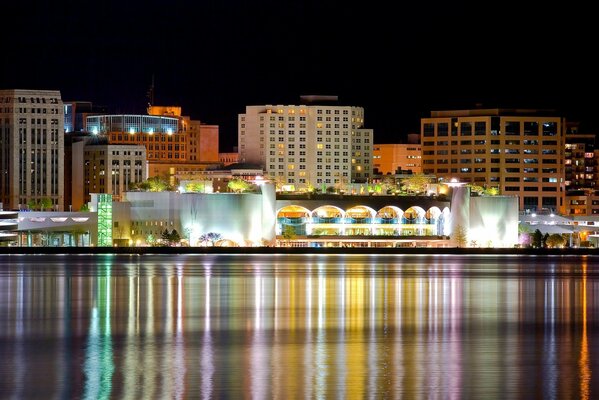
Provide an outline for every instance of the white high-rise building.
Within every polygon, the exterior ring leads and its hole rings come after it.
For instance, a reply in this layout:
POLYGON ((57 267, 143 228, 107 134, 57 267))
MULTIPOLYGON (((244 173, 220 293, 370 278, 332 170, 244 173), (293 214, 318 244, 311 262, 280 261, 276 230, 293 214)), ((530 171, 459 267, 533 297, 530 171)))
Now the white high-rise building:
POLYGON ((51 199, 53 209, 62 211, 64 200, 64 111, 60 92, 55 90, 0 90, 0 202, 4 203, 4 209, 26 209, 28 203, 40 203, 46 199, 51 199))
POLYGON ((327 101, 337 99, 329 97, 303 97, 311 103, 322 101, 322 105, 313 104, 301 105, 273 105, 247 106, 245 114, 239 114, 238 133, 239 162, 257 164, 263 167, 268 176, 298 190, 304 189, 311 185, 316 188, 327 187, 340 187, 352 183, 366 182, 372 175, 372 163, 373 133, 372 129, 364 129, 364 109, 360 107, 328 105, 327 101))

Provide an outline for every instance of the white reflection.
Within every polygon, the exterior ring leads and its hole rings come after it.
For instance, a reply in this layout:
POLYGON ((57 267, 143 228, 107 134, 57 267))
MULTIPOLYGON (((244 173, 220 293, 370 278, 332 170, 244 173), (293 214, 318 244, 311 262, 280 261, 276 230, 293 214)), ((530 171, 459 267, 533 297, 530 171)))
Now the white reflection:
POLYGON ((543 354, 544 358, 543 367, 545 369, 544 373, 547 377, 543 386, 543 394, 545 398, 556 398, 558 391, 558 373, 557 366, 559 365, 558 354, 555 331, 555 291, 556 283, 554 278, 550 277, 545 281, 544 300, 544 307, 545 327, 544 332, 545 336, 543 354))
POLYGON ((176 326, 175 349, 175 361, 176 371, 174 379, 175 379, 175 398, 180 399, 184 397, 185 391, 185 378, 186 374, 185 355, 185 345, 183 331, 183 279, 181 266, 177 266, 177 309, 176 326))
POLYGON ((157 346, 154 342, 156 338, 154 309, 155 305, 154 292, 154 278, 152 273, 153 269, 148 269, 148 274, 146 287, 147 289, 146 314, 146 321, 144 331, 147 335, 141 345, 141 351, 143 355, 143 368, 145 372, 142 376, 142 387, 141 398, 153 398, 157 397, 156 392, 156 383, 158 380, 156 375, 158 370, 158 362, 156 359, 157 346))
POLYGON ((213 385, 214 364, 210 325, 210 297, 210 270, 206 269, 205 286, 205 301, 204 324, 204 332, 201 349, 201 399, 208 399, 212 397, 213 385))
POLYGON ((135 276, 128 276, 129 283, 127 313, 127 320, 124 361, 123 373, 124 381, 124 388, 123 399, 137 399, 136 385, 141 379, 141 373, 142 369, 138 368, 139 346, 139 340, 137 335, 138 327, 138 314, 139 278, 135 276))

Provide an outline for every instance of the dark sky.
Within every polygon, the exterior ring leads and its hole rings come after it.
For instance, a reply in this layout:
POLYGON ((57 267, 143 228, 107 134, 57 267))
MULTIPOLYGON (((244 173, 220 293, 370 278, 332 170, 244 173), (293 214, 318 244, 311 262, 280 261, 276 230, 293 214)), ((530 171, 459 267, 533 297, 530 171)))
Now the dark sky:
POLYGON ((87 100, 110 107, 113 112, 144 112, 150 80, 155 76, 155 105, 181 105, 185 115, 221 126, 221 151, 229 151, 237 142, 236 116, 249 104, 296 104, 302 94, 338 95, 342 104, 365 107, 366 126, 375 129, 375 143, 401 142, 407 133, 419 131, 419 118, 433 110, 471 107, 475 105, 558 109, 570 119, 578 119, 594 130, 598 85, 596 57, 598 32, 590 10, 574 5, 526 2, 528 9, 514 2, 479 2, 473 4, 435 0, 411 2, 397 1, 368 1, 361 4, 348 1, 243 1, 239 0, 153 1, 37 1, 3 2, 0 13, 3 27, 0 33, 0 88, 61 89, 63 100, 87 100))

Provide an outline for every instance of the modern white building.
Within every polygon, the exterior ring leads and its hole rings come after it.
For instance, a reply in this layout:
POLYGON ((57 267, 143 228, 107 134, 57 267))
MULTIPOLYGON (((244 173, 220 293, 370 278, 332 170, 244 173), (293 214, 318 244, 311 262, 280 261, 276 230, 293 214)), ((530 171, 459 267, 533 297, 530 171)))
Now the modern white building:
POLYGON ((64 127, 63 105, 60 92, 55 90, 12 90, 0 90, 0 201, 7 210, 25 209, 30 201, 39 202, 43 199, 50 199, 54 210, 62 210, 64 202, 64 127))
POLYGON ((238 116, 238 138, 239 162, 257 164, 263 166, 268 176, 292 187, 296 190, 306 189, 310 185, 317 188, 340 187, 353 182, 367 182, 372 175, 373 130, 364 128, 364 109, 360 107, 334 105, 337 99, 333 96, 303 96, 304 105, 270 105, 246 106, 246 112, 238 116))

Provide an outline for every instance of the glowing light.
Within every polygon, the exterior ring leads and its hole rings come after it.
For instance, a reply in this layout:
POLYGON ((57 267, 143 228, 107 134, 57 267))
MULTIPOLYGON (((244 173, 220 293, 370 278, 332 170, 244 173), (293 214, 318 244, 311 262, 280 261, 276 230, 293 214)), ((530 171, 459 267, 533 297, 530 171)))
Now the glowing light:
POLYGON ((154 132, 154 129, 153 128, 149 128, 148 132, 151 136, 154 132))
POLYGON ((93 128, 92 129, 92 134, 97 135, 98 133, 98 129, 99 128, 95 127, 93 128))
POLYGON ((168 128, 167 130, 167 134, 170 135, 174 134, 173 133, 173 132, 172 128, 168 128))
POLYGON ((135 129, 132 127, 130 127, 129 130, 129 134, 135 134, 135 129))

